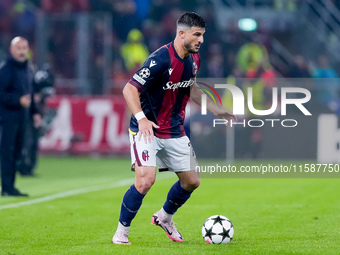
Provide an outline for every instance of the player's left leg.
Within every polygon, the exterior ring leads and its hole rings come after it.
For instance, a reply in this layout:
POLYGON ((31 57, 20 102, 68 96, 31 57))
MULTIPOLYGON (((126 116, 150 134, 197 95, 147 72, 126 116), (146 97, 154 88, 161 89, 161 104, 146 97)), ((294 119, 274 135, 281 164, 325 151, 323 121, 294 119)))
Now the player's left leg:
POLYGON ((167 198, 161 210, 155 213, 152 218, 152 223, 161 226, 165 231, 168 237, 174 241, 179 242, 183 242, 183 238, 179 231, 176 228, 172 219, 174 214, 190 197, 193 191, 200 185, 200 180, 197 172, 190 171, 185 172, 181 172, 175 173, 178 175, 179 179, 170 189, 168 193, 167 198))
POLYGON ((161 210, 155 213, 152 218, 152 223, 161 226, 166 232, 168 237, 174 241, 183 242, 183 238, 174 225, 172 218, 174 214, 190 197, 192 193, 200 184, 199 172, 187 170, 194 169, 197 165, 196 158, 189 141, 187 137, 176 139, 176 142, 171 141, 171 144, 165 154, 162 158, 162 162, 172 170, 175 171, 179 179, 170 189, 166 200, 161 210))
POLYGON ((195 189, 199 187, 200 183, 200 179, 198 173, 194 171, 187 171, 185 172, 176 172, 179 179, 170 189, 166 200, 163 206, 163 208, 166 213, 167 219, 171 220, 173 215, 190 197, 192 193, 195 189))

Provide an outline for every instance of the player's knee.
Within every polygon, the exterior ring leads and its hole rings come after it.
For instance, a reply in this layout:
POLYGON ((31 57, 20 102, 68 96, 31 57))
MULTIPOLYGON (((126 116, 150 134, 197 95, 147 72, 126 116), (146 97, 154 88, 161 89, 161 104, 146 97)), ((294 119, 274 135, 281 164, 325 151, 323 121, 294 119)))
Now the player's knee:
POLYGON ((146 194, 151 188, 155 181, 155 179, 141 179, 143 180, 139 180, 135 185, 137 190, 142 194, 146 194))
POLYGON ((198 178, 193 178, 191 182, 191 187, 194 189, 198 188, 200 185, 200 179, 198 178))
POLYGON ((189 191, 193 191, 199 187, 200 183, 200 179, 198 178, 193 178, 189 180, 183 185, 185 187, 183 187, 184 189, 189 191))

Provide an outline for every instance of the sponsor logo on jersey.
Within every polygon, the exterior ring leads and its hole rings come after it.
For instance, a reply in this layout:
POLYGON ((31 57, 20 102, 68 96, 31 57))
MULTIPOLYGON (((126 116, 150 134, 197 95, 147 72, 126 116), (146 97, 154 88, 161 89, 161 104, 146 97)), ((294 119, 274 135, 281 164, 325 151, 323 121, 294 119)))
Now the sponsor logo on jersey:
POLYGON ((156 65, 157 65, 156 61, 155 60, 151 60, 149 67, 150 68, 151 68, 156 65))
POLYGON ((144 85, 146 81, 137 74, 134 74, 133 78, 137 81, 142 85, 144 85))
POLYGON ((169 70, 169 75, 171 75, 173 71, 173 70, 174 69, 170 68, 169 68, 168 72, 169 70))
POLYGON ((165 90, 172 89, 173 91, 177 89, 178 88, 186 88, 192 86, 194 83, 195 82, 194 79, 190 79, 189 81, 184 81, 176 83, 174 83, 171 81, 167 82, 165 87, 162 88, 165 90))
POLYGON ((150 156, 149 155, 148 151, 146 150, 145 149, 142 153, 142 158, 144 161, 148 161, 150 156))

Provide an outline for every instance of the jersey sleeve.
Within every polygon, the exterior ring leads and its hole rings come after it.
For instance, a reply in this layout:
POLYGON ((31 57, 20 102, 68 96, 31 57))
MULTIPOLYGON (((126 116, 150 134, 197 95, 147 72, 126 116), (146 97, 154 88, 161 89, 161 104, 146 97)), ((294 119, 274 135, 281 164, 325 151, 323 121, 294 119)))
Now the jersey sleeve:
POLYGON ((129 83, 136 87, 141 94, 148 90, 163 73, 167 71, 170 66, 170 59, 169 54, 166 48, 162 48, 150 55, 148 59, 144 63, 142 67, 136 72, 130 80, 129 83))

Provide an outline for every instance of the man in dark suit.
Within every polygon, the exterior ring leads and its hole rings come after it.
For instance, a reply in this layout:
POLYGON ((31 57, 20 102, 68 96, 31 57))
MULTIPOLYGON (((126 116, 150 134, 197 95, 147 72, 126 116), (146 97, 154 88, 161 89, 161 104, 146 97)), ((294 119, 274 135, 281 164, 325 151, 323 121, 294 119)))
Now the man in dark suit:
POLYGON ((10 50, 10 54, 7 59, 0 64, 0 112, 1 134, 0 148, 1 164, 1 196, 27 196, 14 187, 16 171, 16 160, 20 157, 23 142, 25 126, 30 115, 32 115, 34 120, 34 124, 37 128, 41 123, 41 117, 35 104, 33 98, 34 94, 33 81, 33 71, 28 64, 27 55, 29 48, 28 41, 22 37, 16 37, 11 41, 10 50))

